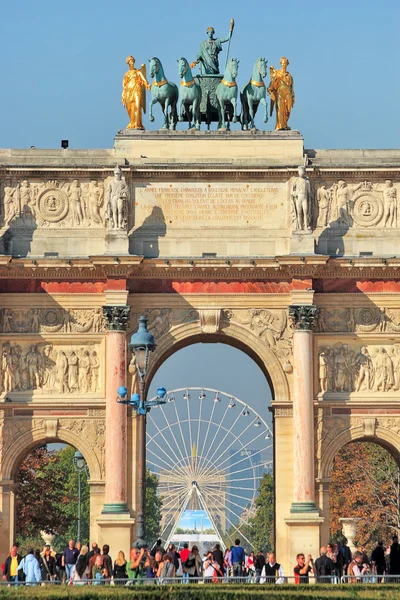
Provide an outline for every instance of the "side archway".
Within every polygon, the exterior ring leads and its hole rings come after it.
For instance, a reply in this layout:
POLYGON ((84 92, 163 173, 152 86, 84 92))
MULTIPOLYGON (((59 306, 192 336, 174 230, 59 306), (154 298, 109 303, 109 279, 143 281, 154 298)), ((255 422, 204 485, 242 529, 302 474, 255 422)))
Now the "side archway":
POLYGON ((8 481, 14 479, 16 471, 24 456, 31 450, 39 445, 57 442, 60 443, 65 443, 74 447, 82 453, 88 465, 90 477, 90 481, 102 481, 101 466, 99 460, 91 446, 81 437, 75 433, 69 430, 59 429, 56 434, 50 436, 44 426, 27 432, 17 438, 11 445, 4 456, 2 464, 2 479, 8 481))
POLYGON ((157 348, 152 358, 147 380, 148 387, 153 377, 164 361, 177 351, 187 346, 198 343, 224 343, 235 347, 244 352, 257 363, 263 372, 270 386, 273 401, 288 402, 290 398, 290 389, 287 376, 280 362, 275 354, 267 344, 247 329, 235 323, 231 323, 216 333, 206 333, 202 331, 199 322, 193 322, 176 326, 157 340, 157 348))
POLYGON ((390 453, 400 466, 400 436, 396 431, 380 426, 376 427, 374 434, 367 434, 362 424, 347 429, 343 431, 332 440, 326 449, 322 456, 321 462, 320 475, 321 479, 329 479, 335 456, 336 456, 342 447, 351 442, 357 441, 372 442, 382 446, 390 453))

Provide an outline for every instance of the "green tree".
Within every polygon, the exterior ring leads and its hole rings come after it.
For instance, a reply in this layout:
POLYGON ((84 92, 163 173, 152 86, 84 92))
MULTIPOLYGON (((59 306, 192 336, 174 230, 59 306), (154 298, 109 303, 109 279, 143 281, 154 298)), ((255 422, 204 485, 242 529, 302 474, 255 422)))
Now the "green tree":
POLYGON ((250 518, 248 523, 249 537, 254 552, 262 548, 265 552, 270 551, 274 548, 274 482, 272 474, 264 474, 260 483, 259 494, 255 502, 256 510, 254 516, 250 518))
MULTIPOLYGON (((24 546, 31 545, 40 546, 43 542, 39 532, 43 530, 57 534, 55 541, 57 548, 63 547, 70 538, 76 539, 77 533, 78 493, 78 476, 73 467, 72 458, 76 449, 67 447, 57 451, 50 451, 45 447, 38 447, 31 451, 25 458, 20 466, 17 478, 17 499, 16 503, 17 525, 17 537, 24 546)), ((87 478, 83 475, 81 479, 82 503, 81 540, 88 541, 89 531, 89 489, 87 478)))
MULTIPOLYGON (((261 549, 266 552, 274 549, 274 485, 273 476, 265 473, 260 481, 259 494, 255 501, 255 509, 245 525, 241 525, 240 530, 247 539, 241 539, 242 544, 247 551, 255 550, 255 552, 261 549)), ((227 547, 233 545, 236 538, 241 538, 240 533, 232 526, 225 537, 224 542, 227 547)))
POLYGON ((146 475, 146 534, 147 540, 152 546, 156 541, 160 534, 162 499, 157 495, 158 481, 158 477, 147 470, 146 475))

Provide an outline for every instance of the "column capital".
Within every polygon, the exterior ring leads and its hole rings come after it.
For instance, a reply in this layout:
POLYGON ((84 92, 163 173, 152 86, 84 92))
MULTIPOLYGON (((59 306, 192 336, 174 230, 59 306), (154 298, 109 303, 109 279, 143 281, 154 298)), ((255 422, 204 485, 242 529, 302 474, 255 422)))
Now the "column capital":
POLYGON ((290 305, 289 308, 289 316, 296 331, 297 330, 310 331, 313 329, 314 325, 317 315, 317 306, 313 305, 290 305))
POLYGON ((110 331, 115 331, 126 332, 129 321, 130 313, 130 306, 123 305, 121 306, 103 306, 103 316, 106 322, 107 328, 110 331))

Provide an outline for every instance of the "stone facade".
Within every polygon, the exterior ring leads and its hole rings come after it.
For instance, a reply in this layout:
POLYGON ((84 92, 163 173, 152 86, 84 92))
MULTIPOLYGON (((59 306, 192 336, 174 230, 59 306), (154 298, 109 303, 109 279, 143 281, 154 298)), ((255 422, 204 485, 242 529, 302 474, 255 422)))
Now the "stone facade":
POLYGON ((7 548, 15 536, 15 475, 20 459, 37 444, 52 441, 71 443, 83 453, 89 465, 91 493, 91 539, 104 543, 113 529, 111 554, 132 542, 136 504, 137 420, 115 403, 116 386, 128 382, 125 341, 136 328, 138 315, 145 314, 158 346, 151 359, 149 378, 175 350, 198 340, 230 343, 248 353, 260 365, 272 388, 275 439, 277 552, 288 573, 298 551, 317 553, 321 540, 327 541, 329 516, 329 473, 335 455, 342 445, 354 439, 376 440, 397 455, 400 451, 400 265, 397 253, 400 222, 400 151, 337 151, 305 150, 299 132, 234 133, 134 132, 118 132, 113 150, 74 151, 0 150, 0 474, 1 548, 7 548), (121 166, 122 178, 114 172, 116 164, 121 166), (304 177, 296 168, 306 165, 304 177))

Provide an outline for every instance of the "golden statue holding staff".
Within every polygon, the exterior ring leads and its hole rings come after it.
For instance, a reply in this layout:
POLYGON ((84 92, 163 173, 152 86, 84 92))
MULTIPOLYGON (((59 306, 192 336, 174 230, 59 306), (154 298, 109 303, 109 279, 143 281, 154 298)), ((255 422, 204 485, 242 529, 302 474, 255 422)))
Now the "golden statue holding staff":
POLYGON ((140 69, 134 69, 135 61, 134 57, 130 55, 126 59, 129 69, 126 73, 123 79, 122 104, 126 107, 130 121, 126 129, 144 129, 142 121, 142 111, 146 113, 146 89, 150 91, 150 86, 147 81, 146 76, 146 68, 143 63, 140 69))
POLYGON ((268 89, 271 98, 270 115, 272 117, 274 106, 276 110, 276 125, 275 130, 290 130, 288 122, 292 108, 294 105, 295 99, 293 83, 293 79, 291 75, 287 70, 289 63, 288 59, 286 57, 282 57, 280 61, 281 69, 276 71, 273 66, 270 66, 270 76, 271 80, 268 89))

